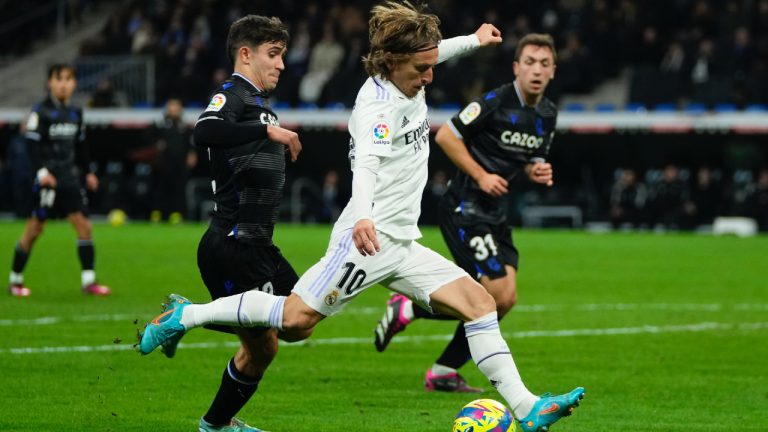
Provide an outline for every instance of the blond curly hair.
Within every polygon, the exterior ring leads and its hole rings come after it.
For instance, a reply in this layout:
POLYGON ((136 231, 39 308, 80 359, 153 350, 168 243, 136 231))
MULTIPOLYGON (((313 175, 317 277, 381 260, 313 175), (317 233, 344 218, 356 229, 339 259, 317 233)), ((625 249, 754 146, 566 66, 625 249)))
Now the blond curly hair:
POLYGON ((426 6, 422 3, 415 6, 408 1, 399 2, 390 0, 372 8, 369 23, 369 31, 370 51, 362 60, 367 73, 371 76, 379 75, 385 77, 389 76, 392 67, 408 60, 414 52, 435 48, 442 38, 439 28, 440 20, 436 15, 426 12, 426 6))

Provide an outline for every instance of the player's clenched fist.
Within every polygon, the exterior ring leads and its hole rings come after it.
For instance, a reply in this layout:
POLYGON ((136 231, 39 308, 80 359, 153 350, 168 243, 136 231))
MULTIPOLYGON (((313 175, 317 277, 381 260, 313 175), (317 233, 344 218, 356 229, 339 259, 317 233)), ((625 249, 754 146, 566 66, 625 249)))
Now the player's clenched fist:
POLYGON ((493 25, 488 23, 483 23, 478 29, 475 33, 479 40, 481 46, 496 45, 502 42, 501 32, 493 25))

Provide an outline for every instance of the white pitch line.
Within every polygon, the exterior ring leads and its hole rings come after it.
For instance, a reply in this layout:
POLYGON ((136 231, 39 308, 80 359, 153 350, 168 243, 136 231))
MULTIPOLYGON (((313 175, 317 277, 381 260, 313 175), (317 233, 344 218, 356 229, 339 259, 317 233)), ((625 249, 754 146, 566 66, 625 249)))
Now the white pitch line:
MULTIPOLYGON (((747 304, 695 303, 609 303, 607 304, 555 304, 519 305, 514 308, 514 313, 528 313, 574 311, 578 312, 613 311, 621 312, 626 311, 662 311, 717 312, 725 310, 748 311, 768 311, 768 304, 747 304)), ((0 327, 15 326, 36 326, 58 324, 68 322, 95 322, 118 321, 132 321, 143 314, 101 314, 97 315, 56 316, 20 319, 0 319, 0 327)), ((350 307, 342 313, 346 315, 378 315, 383 313, 385 308, 381 307, 350 307)), ((151 316, 147 314, 140 322, 149 320, 151 316)))
MULTIPOLYGON (((652 334, 727 330, 752 331, 768 329, 768 322, 738 323, 701 322, 692 324, 659 326, 649 325, 633 327, 627 327, 596 329, 573 329, 534 331, 525 331, 509 333, 505 333, 504 337, 510 339, 560 337, 587 336, 606 336, 640 334, 652 334)), ((86 352, 124 351, 133 349, 132 345, 124 344, 112 344, 110 345, 81 346, 35 347, 24 347, 0 349, 0 355, 7 354, 44 354, 86 352)), ((288 347, 311 345, 371 345, 371 338, 341 337, 343 338, 318 338, 290 344, 281 342, 281 346, 288 347)), ((239 342, 202 342, 198 343, 180 343, 178 348, 187 349, 201 349, 234 348, 239 346, 239 342)), ((400 343, 409 342, 440 341, 450 340, 454 335, 440 335, 400 336, 392 341, 400 343)))

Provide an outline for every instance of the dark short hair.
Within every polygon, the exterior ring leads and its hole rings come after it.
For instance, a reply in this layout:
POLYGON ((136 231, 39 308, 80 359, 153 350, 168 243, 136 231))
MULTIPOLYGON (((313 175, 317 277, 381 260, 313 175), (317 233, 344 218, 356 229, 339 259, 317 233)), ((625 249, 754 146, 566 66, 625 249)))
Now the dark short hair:
POLYGON ((68 63, 56 63, 49 66, 48 71, 48 76, 47 74, 48 81, 54 77, 58 77, 62 72, 67 71, 71 73, 74 78, 75 76, 75 68, 72 64, 68 63))
POLYGON ((549 48, 553 56, 554 63, 557 64, 557 55, 554 41, 551 35, 547 34, 531 33, 524 36, 518 43, 515 54, 515 61, 519 61, 524 47, 530 45, 549 48))
POLYGON ((256 47, 264 43, 283 43, 287 45, 289 37, 288 30, 278 17, 267 17, 256 15, 248 15, 235 21, 230 27, 227 39, 227 54, 234 65, 237 56, 237 52, 240 47, 244 45, 252 47, 256 47))

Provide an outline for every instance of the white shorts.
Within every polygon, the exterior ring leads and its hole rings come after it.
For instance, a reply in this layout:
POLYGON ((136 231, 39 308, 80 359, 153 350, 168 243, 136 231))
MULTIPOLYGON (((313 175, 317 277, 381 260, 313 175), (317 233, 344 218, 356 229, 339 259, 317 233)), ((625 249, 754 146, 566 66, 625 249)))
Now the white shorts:
POLYGON ((333 234, 324 257, 303 274, 293 290, 308 306, 322 314, 328 316, 336 314, 350 301, 368 287, 379 284, 408 297, 431 312, 429 304, 431 294, 443 285, 468 275, 465 271, 441 255, 412 240, 396 240, 377 230, 381 251, 372 256, 364 256, 354 247, 350 229, 333 234))

